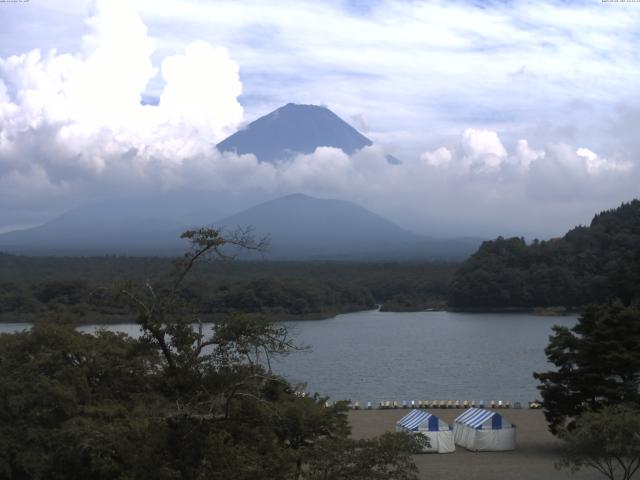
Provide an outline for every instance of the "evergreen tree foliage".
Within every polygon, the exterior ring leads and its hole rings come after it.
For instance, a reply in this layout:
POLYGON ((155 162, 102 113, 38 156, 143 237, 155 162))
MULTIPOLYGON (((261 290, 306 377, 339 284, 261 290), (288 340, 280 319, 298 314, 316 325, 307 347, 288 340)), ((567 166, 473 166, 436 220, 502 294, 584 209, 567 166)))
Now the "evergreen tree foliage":
POLYGON ((596 411, 605 406, 627 403, 640 406, 640 310, 635 306, 625 306, 620 300, 613 300, 607 304, 587 306, 574 328, 554 326, 554 333, 545 351, 550 362, 556 366, 556 370, 533 374, 542 384, 538 387, 543 397, 544 412, 553 433, 572 423, 579 415, 588 410, 596 411))
POLYGON ((501 308, 508 307, 523 308, 557 306, 581 307, 591 303, 603 302, 611 295, 610 278, 619 274, 624 265, 640 251, 640 200, 634 200, 615 209, 596 214, 588 227, 580 226, 573 229, 561 238, 527 244, 523 238, 499 238, 494 241, 484 242, 480 248, 455 274, 449 288, 448 304, 457 308, 501 308))

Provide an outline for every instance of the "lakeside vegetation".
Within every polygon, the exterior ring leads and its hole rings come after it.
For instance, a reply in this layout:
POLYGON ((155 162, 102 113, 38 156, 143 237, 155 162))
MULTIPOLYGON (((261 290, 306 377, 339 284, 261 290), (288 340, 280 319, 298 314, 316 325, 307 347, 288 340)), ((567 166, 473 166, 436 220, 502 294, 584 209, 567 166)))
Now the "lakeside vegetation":
POLYGON ((539 388, 542 396, 544 413, 551 432, 563 441, 562 461, 557 465, 575 471, 585 468, 596 470, 611 480, 630 480, 640 468, 640 292, 638 281, 640 277, 640 255, 636 254, 619 268, 607 286, 609 297, 604 303, 587 305, 573 328, 556 326, 545 350, 549 363, 556 367, 550 371, 533 373, 540 383, 539 388))
MULTIPOLYGON (((517 239, 490 241, 455 274, 455 264, 401 264, 230 262, 200 262, 201 253, 214 252, 227 241, 211 229, 186 232, 194 250, 172 263, 168 259, 104 257, 84 258, 37 258, 0 256, 0 313, 37 320, 54 319, 58 322, 36 322, 30 331, 0 336, 0 453, 0 473, 11 478, 174 478, 391 479, 414 479, 417 471, 411 455, 421 450, 420 437, 388 433, 377 439, 351 440, 344 402, 326 408, 323 396, 300 396, 297 387, 271 372, 270 359, 297 350, 279 319, 313 317, 372 307, 379 299, 386 310, 443 305, 451 279, 458 282, 467 267, 479 258, 492 258, 497 278, 513 279, 513 272, 529 272, 539 259, 534 254, 548 248, 549 255, 593 257, 598 250, 590 239, 577 248, 571 232, 551 248, 517 239), (74 330, 73 323, 100 318, 137 320, 144 334, 138 339, 108 332, 87 335, 74 330), (216 319, 212 336, 207 336, 192 326, 196 320, 216 319)), ((625 234, 630 247, 613 249, 602 275, 602 260, 565 262, 565 266, 582 267, 572 273, 574 282, 588 291, 597 285, 602 304, 586 308, 574 328, 556 327, 545 352, 556 370, 536 373, 550 430, 562 439, 566 448, 562 462, 571 469, 608 467, 611 458, 621 458, 622 478, 631 478, 640 463, 640 442, 619 443, 616 431, 604 432, 611 448, 594 462, 595 437, 590 425, 611 425, 618 413, 637 425, 640 400, 638 386, 640 366, 640 253, 635 246, 635 230, 626 230, 631 203, 597 216, 590 227, 579 227, 582 237, 625 234)), ((512 297, 502 292, 489 307, 503 307, 512 297)), ((239 243, 250 249, 260 250, 262 245, 247 237, 239 243)), ((531 285, 535 293, 552 286, 544 283, 531 285)), ((501 286, 508 291, 522 285, 508 282, 501 286)), ((491 293, 495 285, 484 283, 491 293)))
MULTIPOLYGON (((444 305, 448 285, 458 265, 453 263, 369 263, 335 262, 212 261, 198 265, 181 289, 180 295, 189 302, 188 308, 206 318, 239 313, 267 316, 276 319, 307 319, 326 318, 341 313, 374 308, 378 304, 386 311, 415 311, 444 305)), ((81 323, 130 321, 132 312, 119 298, 118 287, 127 281, 143 282, 153 278, 157 289, 163 288, 160 278, 172 269, 172 260, 158 257, 31 257, 0 254, 0 321, 33 321, 43 316, 72 318, 81 323)))
MULTIPOLYGON (((205 318, 234 315, 238 313, 265 316, 275 319, 319 319, 381 305, 381 310, 397 312, 447 308, 471 311, 532 311, 547 315, 581 310, 586 305, 605 301, 614 290, 625 298, 636 295, 640 282, 635 265, 640 263, 640 201, 634 200, 617 208, 597 214, 589 226, 577 226, 561 238, 527 244, 523 238, 500 238, 483 243, 479 250, 463 264, 444 262, 359 262, 315 261, 306 262, 258 261, 218 261, 199 264, 179 293, 189 304, 188 308, 205 318)), ((113 284, 162 278, 172 267, 172 259, 160 257, 27 257, 0 253, 0 321, 32 321, 45 316, 51 318, 72 318, 75 322, 90 323, 130 321, 132 311, 121 302, 113 284)), ((154 286, 162 290, 162 283, 154 286)))
MULTIPOLYGON (((231 480, 321 480, 416 480, 417 469, 411 456, 428 443, 423 437, 391 432, 374 439, 351 440, 345 401, 326 406, 324 397, 300 395, 295 386, 271 371, 271 359, 297 350, 284 325, 240 315, 214 323, 212 334, 193 328, 194 315, 181 287, 195 266, 208 254, 220 255, 219 247, 230 241, 214 230, 203 229, 184 233, 192 242, 192 250, 178 262, 159 290, 148 282, 130 282, 122 287, 120 301, 129 304, 142 331, 140 339, 101 330, 94 335, 81 333, 68 323, 38 322, 28 331, 0 336, 0 477, 16 479, 110 479, 197 480, 208 478, 231 480)), ((260 249, 260 244, 245 236, 239 242, 244 249, 260 249)))
POLYGON ((602 303, 612 294, 614 286, 623 286, 627 289, 637 288, 632 278, 633 273, 630 264, 638 261, 640 249, 640 200, 634 200, 619 207, 595 215, 590 225, 576 227, 561 238, 544 241, 535 240, 528 245, 523 238, 499 238, 493 241, 484 242, 478 251, 460 267, 454 276, 448 291, 448 305, 455 309, 529 309, 561 306, 575 310, 591 303, 602 303))

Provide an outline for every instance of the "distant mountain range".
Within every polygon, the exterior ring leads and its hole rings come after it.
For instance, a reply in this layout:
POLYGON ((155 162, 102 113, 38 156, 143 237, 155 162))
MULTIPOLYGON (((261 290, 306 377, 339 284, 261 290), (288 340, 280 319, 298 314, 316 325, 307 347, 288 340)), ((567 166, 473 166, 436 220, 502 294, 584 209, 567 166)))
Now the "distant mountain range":
MULTIPOLYGON (((230 231, 240 227, 252 226, 256 236, 270 236, 271 246, 267 258, 295 260, 312 259, 359 260, 448 259, 464 259, 480 245, 481 239, 436 239, 419 235, 401 228, 383 217, 351 202, 329 199, 321 199, 299 194, 294 194, 268 201, 216 221, 186 223, 174 218, 157 218, 147 215, 139 216, 147 210, 140 207, 127 211, 125 204, 116 214, 109 203, 75 209, 41 226, 0 235, 0 252, 46 255, 86 255, 109 254, 144 255, 170 255, 182 253, 187 245, 179 239, 181 232, 193 226, 207 224, 230 231)), ((195 212, 192 218, 197 218, 201 213, 195 212)))
MULTIPOLYGON (((437 239, 421 236, 403 229, 388 220, 353 203, 339 200, 320 199, 298 194, 264 202, 264 194, 232 195, 220 192, 196 192, 186 190, 110 200, 74 209, 39 227, 0 234, 0 252, 47 255, 91 255, 114 254, 137 255, 171 255, 183 252, 187 245, 179 239, 180 232, 194 226, 214 225, 228 228, 254 226, 257 235, 270 235, 272 242, 271 259, 414 259, 462 259, 471 254, 480 244, 480 239, 437 239)), ((373 143, 329 110, 320 106, 288 104, 257 120, 217 145, 220 150, 255 154, 260 161, 269 162, 284 160, 294 155, 311 153, 321 146, 331 146, 350 154, 373 143)), ((388 162, 399 163, 397 159, 388 156, 388 162)))
MULTIPOLYGON (((301 105, 290 103, 252 122, 217 145, 221 152, 234 152, 238 154, 254 153, 259 161, 272 162, 288 159, 298 154, 310 154, 321 146, 338 148, 350 155, 363 148, 374 143, 327 108, 313 105, 301 105)), ((399 160, 391 155, 387 155, 387 160, 393 164, 399 164, 399 160)))
POLYGON ((295 194, 279 198, 256 206, 221 220, 218 224, 228 229, 245 225, 253 226, 257 236, 270 235, 272 245, 270 256, 274 258, 303 259, 369 259, 448 258, 466 258, 480 243, 480 239, 451 239, 443 240, 427 237, 405 230, 381 216, 351 202, 329 199, 320 199, 300 194, 295 194))
MULTIPOLYGON (((137 196, 115 199, 75 208, 44 224, 30 229, 13 231, 0 235, 0 251, 16 253, 47 255, 93 255, 97 254, 156 255, 172 255, 186 246, 178 237, 188 226, 210 224, 228 213, 216 206, 222 204, 221 196, 202 192, 165 192, 152 195, 137 196)), ((234 205, 228 195, 223 197, 235 208, 241 208, 245 205, 234 205)))

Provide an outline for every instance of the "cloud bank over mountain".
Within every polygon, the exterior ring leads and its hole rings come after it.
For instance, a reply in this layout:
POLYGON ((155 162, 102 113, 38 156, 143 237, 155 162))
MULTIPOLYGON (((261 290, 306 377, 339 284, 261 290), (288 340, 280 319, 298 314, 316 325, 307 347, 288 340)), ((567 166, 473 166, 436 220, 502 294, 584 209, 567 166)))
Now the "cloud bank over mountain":
MULTIPOLYGON (((248 122, 243 98, 251 99, 246 84, 257 85, 251 69, 244 79, 243 61, 254 68, 263 52, 257 41, 230 49, 195 38, 169 54, 164 37, 153 37, 140 12, 131 1, 97 1, 86 23, 87 30, 76 53, 61 53, 47 47, 0 57, 0 230, 41 222, 75 205, 113 196, 184 188, 217 190, 266 198, 296 192, 354 200, 416 230, 431 234, 486 235, 521 232, 533 235, 553 235, 580 221, 587 221, 591 213, 635 196, 640 178, 635 157, 639 149, 632 129, 616 128, 621 148, 602 155, 596 147, 607 142, 584 143, 581 136, 567 128, 564 141, 541 141, 558 135, 546 135, 540 126, 530 128, 531 137, 518 136, 506 123, 479 119, 456 130, 421 125, 422 151, 402 159, 402 165, 389 165, 384 147, 376 143, 350 155, 329 146, 280 162, 266 163, 249 154, 220 153, 214 146, 248 122), (247 46, 252 46, 253 57, 248 59, 247 46)), ((339 17, 346 36, 348 25, 360 27, 361 48, 376 35, 371 22, 397 35, 398 8, 416 8, 400 2, 389 2, 368 12, 358 11, 339 17), (391 8, 391 15, 386 22, 381 15, 391 8)), ((478 34, 487 45, 489 30, 468 24, 464 35, 444 28, 427 34, 425 48, 447 50, 456 45, 467 50, 478 34)), ((362 97, 372 98, 371 107, 396 116, 394 109, 380 103, 388 89, 375 78, 348 76, 350 82, 360 81, 362 97), (369 89, 381 87, 376 96, 369 89)), ((481 20, 497 28, 505 38, 533 42, 527 33, 487 12, 481 20)), ((531 85, 532 77, 549 74, 549 69, 567 70, 554 56, 551 65, 516 70, 513 78, 531 85)), ((369 59, 381 70, 407 67, 403 53, 384 50, 382 57, 369 59)), ((471 99, 454 74, 450 77, 463 99, 453 109, 482 109, 482 98, 471 99)), ((609 127, 640 116, 631 104, 622 112, 611 111, 609 127)), ((414 12, 427 23, 428 13, 458 23, 442 5, 414 12)), ((278 26, 272 34, 287 37, 299 26, 283 23, 270 13, 264 19, 278 26)), ((515 59, 503 45, 495 44, 497 68, 503 68, 500 58, 515 68, 515 59)), ((230 26, 240 22, 236 5, 223 2, 230 26)), ((407 17, 407 35, 389 41, 408 43, 419 23, 407 17)), ((274 98, 291 93, 298 96, 300 86, 282 82, 282 90, 274 98)), ((336 72, 326 62, 338 54, 332 45, 324 45, 332 51, 316 67, 336 72)), ((427 68, 456 70, 444 57, 427 68)), ((151 19, 164 15, 172 2, 162 2, 151 19)), ((316 14, 335 15, 335 6, 318 6, 316 14)), ((589 53, 578 50, 573 57, 594 65, 589 53)), ((582 25, 591 26, 589 13, 579 9, 582 25)), ((627 21, 615 13, 607 29, 627 21)), ((389 145, 403 138, 390 132, 383 143, 389 145)), ((266 46, 275 48, 272 35, 262 32, 266 46)), ((357 124, 368 125, 367 118, 353 111, 357 124)), ((340 109, 348 113, 351 96, 346 96, 340 109)), ((344 54, 353 61, 354 45, 349 45, 344 54)), ((274 64, 270 73, 283 72, 282 65, 274 64)), ((438 111, 445 119, 452 111, 444 107, 438 111)), ((252 11, 259 7, 250 1, 244 6, 252 11)), ((616 53, 616 65, 623 65, 624 58, 616 53)), ((512 98, 505 99, 504 108, 513 107, 512 98)), ((475 64, 478 58, 468 53, 465 57, 475 64)), ((306 63, 300 66, 301 75, 308 73, 306 63)), ((200 8, 187 1, 186 10, 200 8)), ((608 39, 600 49, 613 48, 608 39)), ((404 88, 402 82, 394 87, 399 93, 404 88)), ((576 112, 589 108, 575 104, 576 112)), ((308 36, 299 48, 307 49, 308 36)), ((409 111, 406 122, 416 120, 409 111)), ((274 54, 265 51, 264 62, 274 54)), ((316 102, 323 97, 316 89, 316 102)), ((324 85, 334 91, 337 84, 324 85)))
MULTIPOLYGON (((83 38, 83 51, 75 55, 36 50, 0 59, 0 171, 1 201, 6 205, 36 198, 62 199, 103 191, 106 195, 113 189, 126 191, 132 188, 171 187, 186 181, 185 177, 211 167, 221 160, 213 145, 236 130, 243 118, 243 109, 237 99, 242 90, 237 64, 223 47, 214 47, 204 42, 192 42, 183 53, 165 57, 157 69, 151 59, 156 42, 148 36, 147 28, 131 2, 119 1, 101 1, 96 4, 94 14, 86 21, 91 32, 83 38), (161 75, 165 83, 157 105, 143 105, 141 99, 147 85, 157 75, 161 75)), ((237 160, 230 170, 237 169, 244 160, 237 160)), ((228 162, 221 162, 221 169, 225 169, 228 162)))

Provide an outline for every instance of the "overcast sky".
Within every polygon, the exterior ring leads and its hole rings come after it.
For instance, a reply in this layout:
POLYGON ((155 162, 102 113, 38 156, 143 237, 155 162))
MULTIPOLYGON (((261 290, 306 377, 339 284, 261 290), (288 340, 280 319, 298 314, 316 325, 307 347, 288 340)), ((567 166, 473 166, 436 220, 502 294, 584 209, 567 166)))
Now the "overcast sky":
POLYGON ((416 231, 441 235, 502 235, 556 236, 575 224, 588 222, 594 213, 638 196, 640 137, 640 3, 570 2, 269 1, 111 0, 102 2, 33 0, 26 2, 0 2, 0 231, 40 223, 74 206, 112 196, 187 188, 260 193, 266 198, 293 192, 353 200, 416 231), (325 105, 375 141, 375 145, 349 157, 331 148, 275 166, 259 163, 251 156, 221 156, 213 145, 251 120, 289 102, 325 105), (395 167, 384 162, 385 152, 399 157, 404 163, 395 167))

